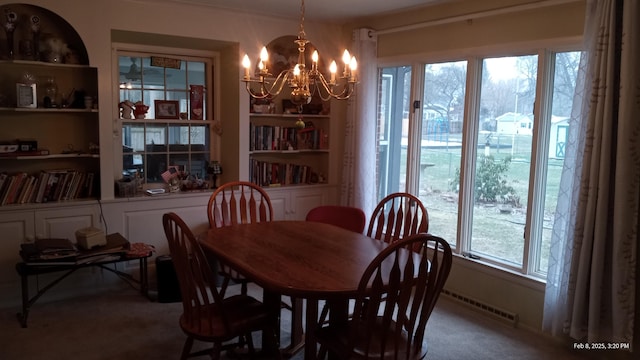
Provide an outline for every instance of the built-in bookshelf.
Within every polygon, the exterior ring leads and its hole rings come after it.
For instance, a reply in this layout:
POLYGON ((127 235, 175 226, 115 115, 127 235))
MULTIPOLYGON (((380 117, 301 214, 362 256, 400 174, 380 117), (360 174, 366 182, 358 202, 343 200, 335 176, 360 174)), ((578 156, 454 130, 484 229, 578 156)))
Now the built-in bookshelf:
POLYGON ((45 170, 41 171, 37 174, 30 174, 26 172, 19 172, 11 174, 3 173, 0 174, 0 206, 24 204, 54 202, 61 201, 91 198, 95 197, 96 181, 95 173, 71 169, 61 170, 45 170))
POLYGON ((302 120, 305 124, 304 129, 295 125, 300 116, 292 114, 260 114, 252 113, 250 118, 249 167, 249 173, 251 181, 263 187, 278 186, 287 186, 307 184, 318 184, 326 181, 329 170, 329 133, 330 119, 329 115, 303 115, 302 120))

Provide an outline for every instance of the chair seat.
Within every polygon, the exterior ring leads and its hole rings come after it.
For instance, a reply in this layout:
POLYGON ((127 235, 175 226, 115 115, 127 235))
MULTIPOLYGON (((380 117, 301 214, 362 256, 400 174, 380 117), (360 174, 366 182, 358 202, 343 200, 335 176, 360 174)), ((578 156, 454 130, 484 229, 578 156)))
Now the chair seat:
POLYGON ((208 307, 208 316, 201 316, 198 322, 190 325, 184 314, 180 317, 180 325, 184 332, 199 340, 203 340, 220 339, 224 340, 228 338, 228 334, 237 334, 247 332, 266 322, 268 313, 264 305, 253 297, 242 295, 236 295, 225 299, 222 302, 225 314, 229 319, 233 319, 229 324, 229 328, 225 329, 219 309, 220 309, 220 304, 214 305, 208 307))
POLYGON ((375 359, 422 359, 426 356, 427 348, 426 342, 422 341, 420 352, 411 354, 407 358, 407 349, 409 341, 407 331, 402 331, 399 335, 395 330, 396 322, 392 321, 388 326, 383 326, 381 317, 377 319, 374 326, 367 325, 363 322, 359 321, 352 321, 347 325, 339 327, 333 326, 326 326, 316 330, 316 336, 318 341, 337 354, 340 359, 352 358, 375 359), (348 345, 349 333, 354 325, 358 328, 356 333, 362 336, 356 336, 352 349, 348 345), (369 346, 365 342, 370 342, 369 346), (397 345, 398 350, 394 349, 397 345))

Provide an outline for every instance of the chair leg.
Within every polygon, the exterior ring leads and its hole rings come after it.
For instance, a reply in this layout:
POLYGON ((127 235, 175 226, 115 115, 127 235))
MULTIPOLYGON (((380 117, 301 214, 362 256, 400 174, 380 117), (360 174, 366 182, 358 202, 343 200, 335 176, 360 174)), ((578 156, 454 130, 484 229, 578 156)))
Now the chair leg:
POLYGON ((226 290, 229 284, 230 279, 228 276, 224 276, 223 279, 219 292, 221 297, 224 298, 226 290))
POLYGON ((181 356, 181 360, 185 360, 185 359, 189 358, 189 357, 194 340, 192 337, 187 337, 187 338, 183 346, 183 350, 181 356))
POLYGON ((327 350, 324 346, 320 346, 318 353, 317 360, 322 360, 326 359, 327 351, 327 350))
POLYGON ((211 359, 214 360, 219 360, 221 357, 222 344, 218 342, 215 342, 211 351, 211 359))
POLYGON ((255 349, 253 341, 252 335, 253 334, 249 333, 244 336, 249 352, 252 356, 255 354, 255 349))
POLYGON ((242 281, 241 286, 241 294, 243 295, 247 295, 248 293, 248 283, 246 281, 242 281))
POLYGON ((329 309, 326 303, 325 303, 322 308, 321 313, 319 317, 319 325, 322 325, 328 323, 328 313, 329 309))

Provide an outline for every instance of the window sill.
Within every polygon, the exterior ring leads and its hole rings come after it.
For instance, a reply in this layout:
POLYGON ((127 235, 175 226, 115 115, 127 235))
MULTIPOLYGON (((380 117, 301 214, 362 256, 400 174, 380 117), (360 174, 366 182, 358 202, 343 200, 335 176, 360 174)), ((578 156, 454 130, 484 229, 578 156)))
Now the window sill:
POLYGON ((479 271, 491 276, 495 277, 539 291, 545 291, 546 285, 546 281, 539 277, 524 274, 478 259, 474 259, 457 254, 454 253, 454 258, 453 260, 454 266, 463 266, 475 271, 479 271))

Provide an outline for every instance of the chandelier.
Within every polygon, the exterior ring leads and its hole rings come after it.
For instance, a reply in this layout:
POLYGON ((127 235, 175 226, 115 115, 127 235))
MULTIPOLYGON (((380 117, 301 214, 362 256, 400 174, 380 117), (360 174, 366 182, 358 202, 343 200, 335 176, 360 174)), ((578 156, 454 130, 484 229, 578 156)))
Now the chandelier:
POLYGON ((292 68, 284 70, 275 77, 269 71, 267 67, 268 61, 268 53, 266 46, 262 48, 258 65, 258 70, 254 77, 250 76, 251 64, 248 55, 244 55, 242 62, 245 72, 242 80, 246 85, 246 89, 252 98, 259 99, 272 99, 281 93, 286 83, 291 90, 290 95, 290 101, 297 106, 297 110, 301 115, 303 105, 309 104, 316 93, 324 101, 328 101, 332 98, 343 100, 347 99, 353 94, 357 80, 357 60, 349 54, 348 50, 344 51, 342 59, 344 66, 341 76, 337 74, 338 69, 335 61, 331 61, 329 81, 318 69, 318 63, 319 59, 318 52, 314 51, 312 55, 312 63, 309 69, 305 63, 305 48, 308 43, 304 29, 305 3, 301 0, 300 27, 295 43, 298 49, 298 61, 292 68))

